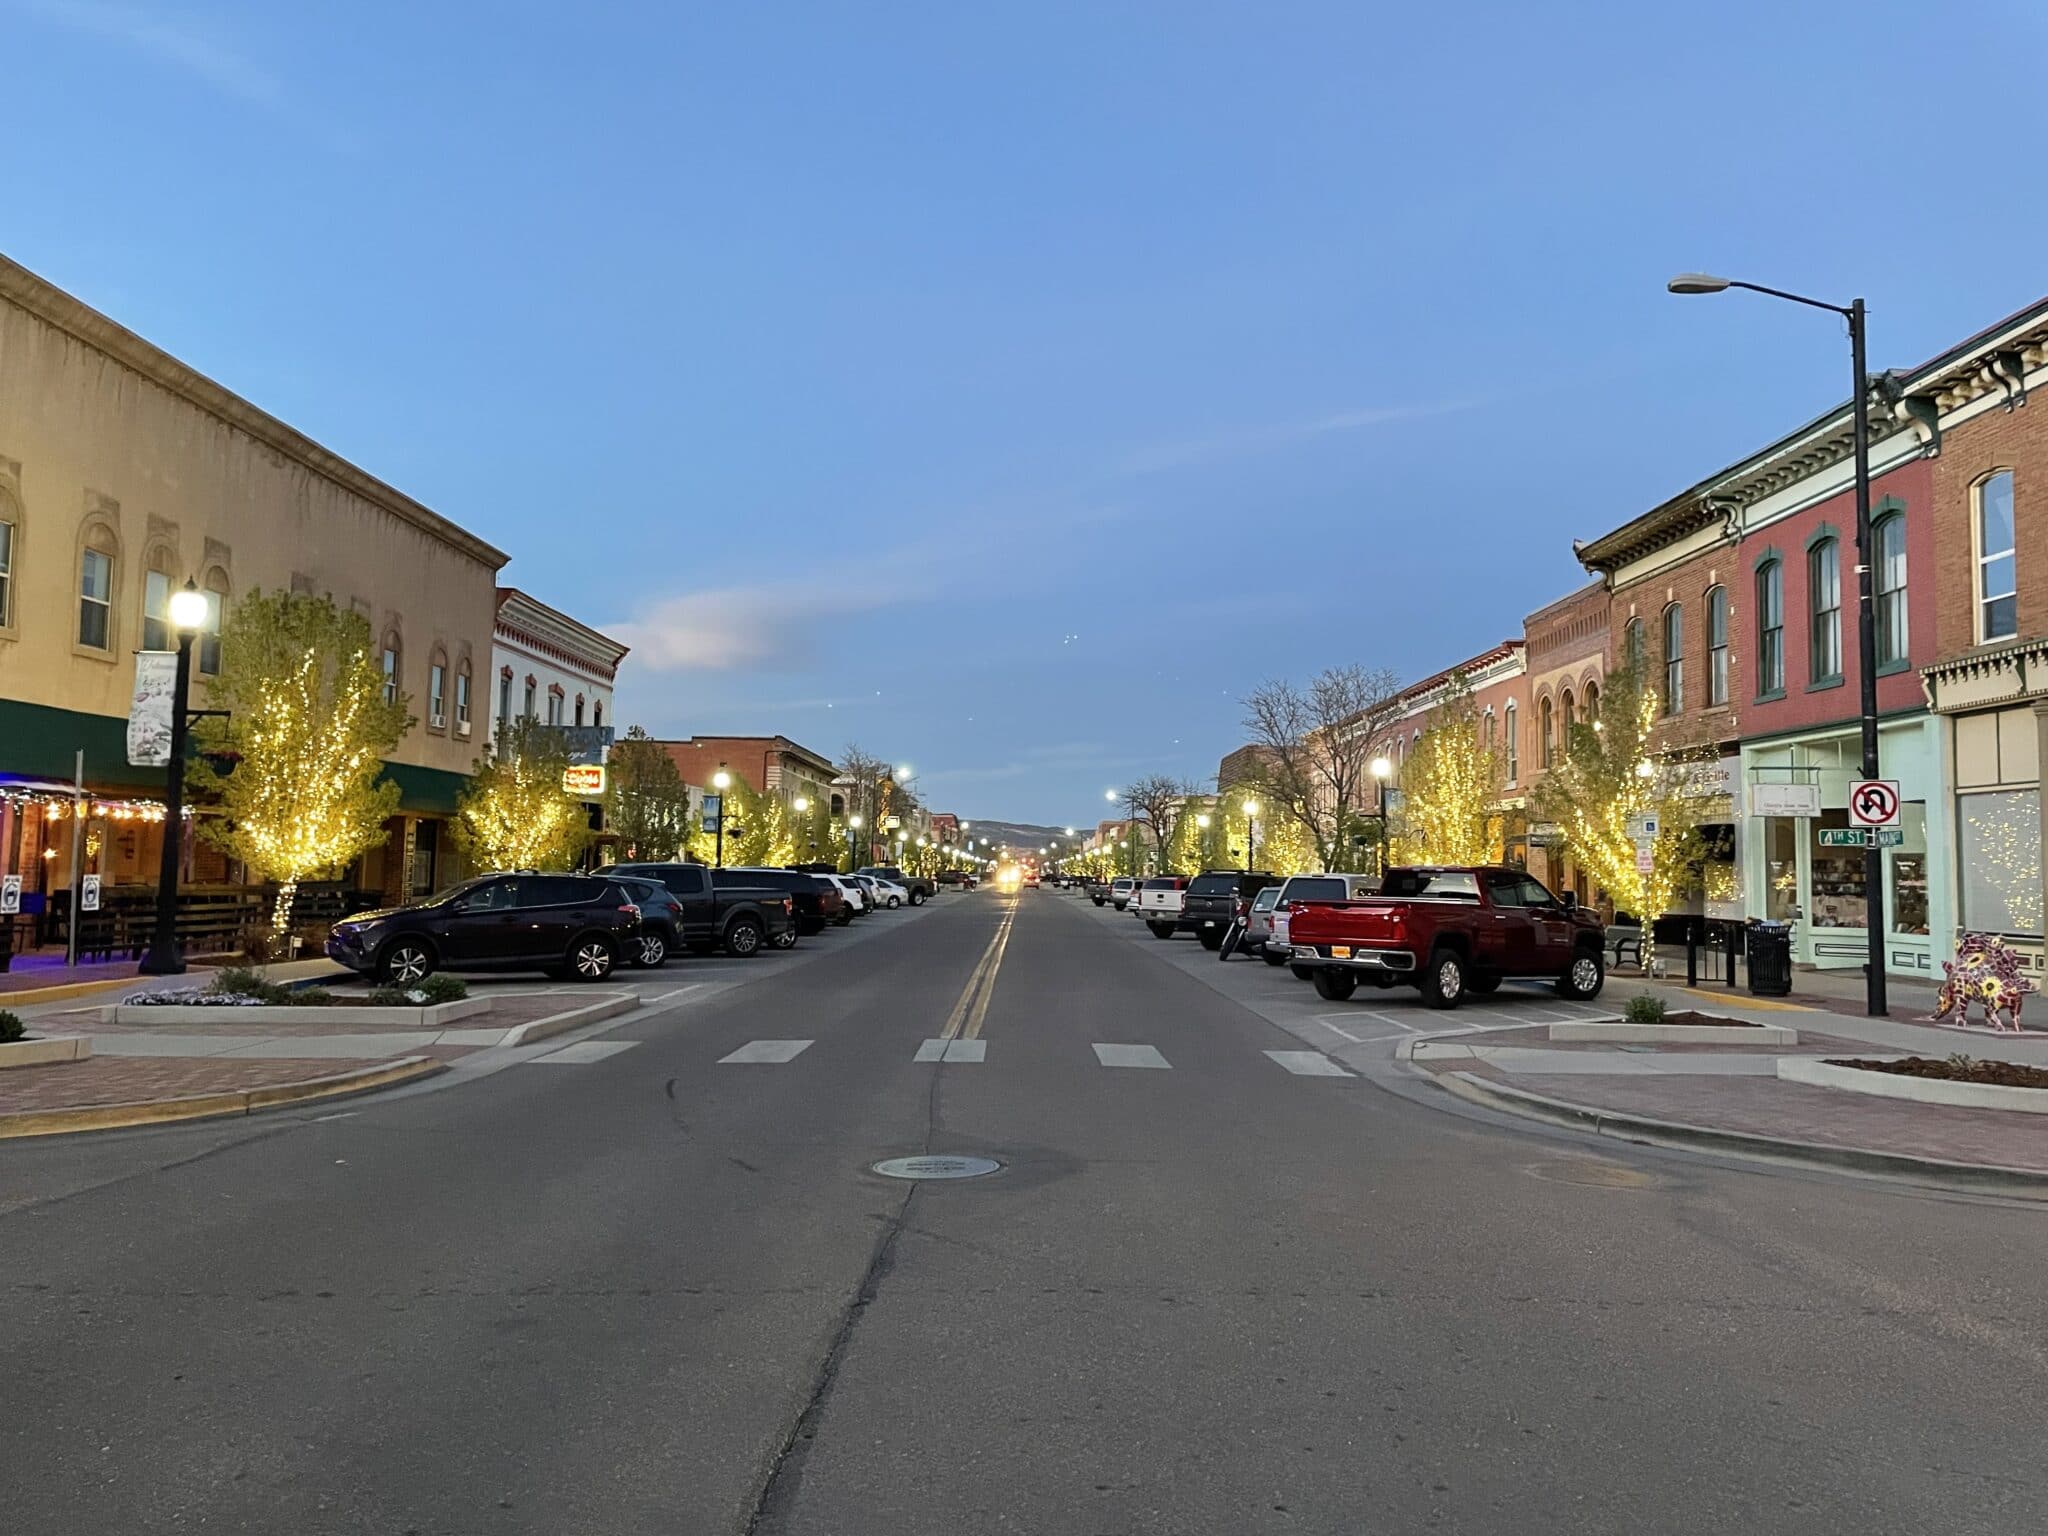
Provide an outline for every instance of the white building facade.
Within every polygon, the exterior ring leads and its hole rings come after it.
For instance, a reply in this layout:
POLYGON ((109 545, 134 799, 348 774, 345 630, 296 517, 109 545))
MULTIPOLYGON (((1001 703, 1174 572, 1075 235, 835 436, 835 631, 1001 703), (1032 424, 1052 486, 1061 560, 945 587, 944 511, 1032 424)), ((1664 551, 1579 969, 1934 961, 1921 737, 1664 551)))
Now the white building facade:
MULTIPOLYGON (((508 725, 526 717, 556 727, 610 728, 614 726, 613 696, 618 667, 629 648, 514 587, 498 587, 490 673, 492 693, 487 703, 493 748, 508 725)), ((433 685, 429 679, 427 709, 435 709, 433 685)))

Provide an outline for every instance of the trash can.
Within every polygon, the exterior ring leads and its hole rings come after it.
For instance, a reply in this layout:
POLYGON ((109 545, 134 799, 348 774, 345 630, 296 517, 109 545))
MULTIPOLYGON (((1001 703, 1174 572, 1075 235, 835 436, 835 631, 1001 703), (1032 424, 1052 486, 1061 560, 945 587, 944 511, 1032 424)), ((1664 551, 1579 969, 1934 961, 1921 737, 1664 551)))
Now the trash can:
POLYGON ((1756 918, 1748 924, 1747 950, 1748 990, 1752 996, 1787 996, 1791 991, 1792 972, 1790 923, 1756 918))

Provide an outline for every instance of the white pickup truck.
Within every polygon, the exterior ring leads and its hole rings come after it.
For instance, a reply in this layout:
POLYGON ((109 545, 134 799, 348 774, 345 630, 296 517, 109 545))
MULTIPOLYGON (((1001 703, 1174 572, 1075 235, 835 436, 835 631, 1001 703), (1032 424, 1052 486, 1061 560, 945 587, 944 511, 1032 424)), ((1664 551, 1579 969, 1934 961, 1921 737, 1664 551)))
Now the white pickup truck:
POLYGON ((1133 908, 1157 939, 1170 939, 1174 936, 1182 911, 1188 879, 1174 876, 1157 876, 1144 880, 1133 908))

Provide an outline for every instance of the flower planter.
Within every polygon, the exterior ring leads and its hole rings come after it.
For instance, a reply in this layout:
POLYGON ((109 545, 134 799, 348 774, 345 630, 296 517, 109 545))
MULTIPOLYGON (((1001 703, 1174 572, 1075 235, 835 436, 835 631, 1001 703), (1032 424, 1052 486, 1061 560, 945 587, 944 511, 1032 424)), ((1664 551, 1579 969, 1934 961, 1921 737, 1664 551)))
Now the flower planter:
POLYGON ((129 1026, 215 1024, 319 1025, 324 1031, 334 1026, 386 1025, 424 1029, 440 1028, 490 1009, 494 999, 485 995, 436 1005, 414 1006, 378 1006, 359 1004, 301 1007, 267 1004, 115 1004, 100 1009, 101 1022, 129 1026))
POLYGON ((18 1041, 0 1044, 0 1069, 36 1066, 87 1059, 92 1055, 91 1039, 83 1036, 29 1036, 18 1041))
POLYGON ((2030 1113, 2048 1113, 2048 1089, 1984 1084, 1905 1075, 1850 1066, 1815 1057, 1783 1057, 1776 1063, 1779 1080, 1897 1099, 1956 1107, 2006 1110, 2030 1113))

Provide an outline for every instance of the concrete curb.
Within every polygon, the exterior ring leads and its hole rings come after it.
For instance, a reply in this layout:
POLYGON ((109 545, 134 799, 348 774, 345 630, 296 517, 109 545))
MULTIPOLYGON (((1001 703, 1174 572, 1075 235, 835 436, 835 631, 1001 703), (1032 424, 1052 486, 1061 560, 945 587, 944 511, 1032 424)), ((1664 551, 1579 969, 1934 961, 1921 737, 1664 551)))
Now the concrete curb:
POLYGON ((1702 1026, 1641 1024, 1622 1021, 1576 1021, 1550 1023, 1547 1038, 1554 1043, 1607 1041, 1619 1044, 1795 1045, 1798 1040, 1797 1030, 1787 1026, 1755 1025, 1702 1026))
POLYGON ((0 1007, 9 1008, 69 1000, 135 984, 144 978, 132 976, 108 978, 62 984, 41 988, 0 992, 0 1007))
POLYGON ((447 1070, 448 1063, 433 1058, 409 1057, 370 1067, 294 1082, 165 1100, 0 1114, 0 1139, 14 1139, 244 1115, 316 1101, 348 1097, 423 1079, 447 1070))
POLYGON ((0 1044, 0 1069, 17 1068, 74 1061, 88 1058, 93 1054, 91 1038, 87 1036, 68 1035, 64 1036, 33 1036, 17 1041, 0 1044))
MULTIPOLYGON (((495 998, 483 996, 415 1007, 379 1007, 345 1004, 317 1008, 258 1005, 254 1006, 158 1005, 119 1003, 100 1009, 101 1023, 124 1025, 237 1023, 242 1024, 317 1024, 331 1026, 402 1023, 419 1030, 440 1029, 490 1009, 495 998)), ((336 1033, 338 1029, 322 1029, 320 1033, 336 1033)))
POLYGON ((1931 1179, 1983 1188, 2048 1193, 2048 1172, 1986 1164, 1962 1163, 1774 1137, 1602 1110, 1517 1089, 1462 1073, 1430 1074, 1447 1093, 1483 1107, 1626 1141, 1732 1153, 1761 1161, 1803 1163, 1834 1169, 1931 1179))
POLYGON ((626 993, 616 995, 563 1013, 528 1022, 509 1031, 499 1043, 504 1046, 524 1046, 573 1030, 582 1026, 633 1011, 642 1005, 639 993, 626 993))
POLYGON ((1947 1106, 2042 1114, 2048 1113, 2048 1090, 1913 1077, 1842 1066, 1818 1057, 1781 1058, 1777 1065, 1777 1076, 1784 1081, 1893 1099, 1947 1106))

